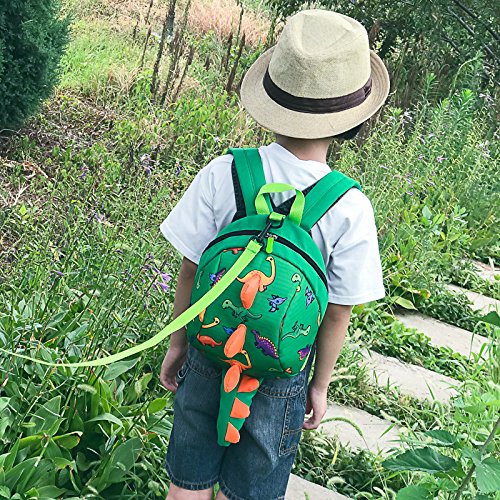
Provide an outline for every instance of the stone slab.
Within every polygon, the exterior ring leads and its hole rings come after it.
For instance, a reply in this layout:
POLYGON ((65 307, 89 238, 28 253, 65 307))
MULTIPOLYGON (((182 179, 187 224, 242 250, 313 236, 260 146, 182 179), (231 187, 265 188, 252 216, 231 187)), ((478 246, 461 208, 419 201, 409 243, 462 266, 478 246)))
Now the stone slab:
POLYGON ((487 280, 495 281, 499 278, 495 278, 495 275, 500 276, 500 268, 490 265, 484 263, 479 261, 473 261, 473 263, 477 269, 480 276, 487 280))
POLYGON ((364 435, 362 437, 355 428, 347 422, 333 420, 322 424, 318 428, 329 434, 337 436, 341 444, 357 448, 367 449, 374 453, 382 452, 398 446, 399 436, 399 427, 393 423, 383 419, 379 418, 359 409, 332 404, 328 408, 324 418, 326 420, 330 418, 339 417, 350 420, 358 426, 364 435))
POLYGON ((384 387, 388 385, 399 387, 402 393, 416 398, 420 400, 436 400, 443 403, 447 403, 458 392, 451 386, 458 386, 459 382, 449 377, 434 372, 422 367, 405 363, 393 357, 387 357, 373 351, 363 353, 366 355, 364 363, 367 367, 368 374, 377 385, 384 387))
POLYGON ((396 318, 409 328, 414 328, 425 334, 430 340, 431 344, 438 346, 447 347, 464 356, 469 357, 472 352, 477 354, 481 351, 482 346, 489 343, 488 339, 479 335, 475 335, 468 331, 418 313, 410 312, 403 312, 396 314, 396 318))
POLYGON ((293 474, 290 477, 285 497, 285 500, 349 500, 349 498, 316 484, 310 482, 293 474))
MULTIPOLYGON (((473 308, 479 310, 483 313, 486 314, 491 311, 495 311, 500 312, 500 301, 490 297, 485 296, 476 292, 472 291, 453 285, 448 285, 447 288, 451 291, 455 293, 462 293, 466 295, 473 304, 473 308)), ((500 281, 499 284, 500 287, 500 281)))

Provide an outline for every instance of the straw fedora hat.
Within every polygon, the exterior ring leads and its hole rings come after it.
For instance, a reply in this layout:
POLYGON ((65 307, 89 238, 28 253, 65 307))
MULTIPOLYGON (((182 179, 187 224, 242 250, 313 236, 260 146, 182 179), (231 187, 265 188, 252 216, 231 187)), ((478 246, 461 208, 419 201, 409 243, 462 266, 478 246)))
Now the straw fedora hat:
POLYGON ((347 131, 365 121, 380 108, 388 96, 390 85, 388 73, 381 59, 370 49, 367 32, 359 22, 347 16, 330 11, 317 9, 301 11, 289 19, 276 45, 262 54, 250 68, 244 78, 241 89, 241 100, 248 113, 262 126, 272 131, 289 137, 311 139, 329 137, 347 131))

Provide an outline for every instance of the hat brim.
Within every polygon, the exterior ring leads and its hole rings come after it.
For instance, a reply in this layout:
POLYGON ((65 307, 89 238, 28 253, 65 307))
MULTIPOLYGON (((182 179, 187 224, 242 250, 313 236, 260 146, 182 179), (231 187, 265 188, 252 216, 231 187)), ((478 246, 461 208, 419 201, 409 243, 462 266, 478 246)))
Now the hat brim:
POLYGON ((383 61, 371 50, 371 66, 372 88, 371 93, 363 103, 355 107, 339 112, 319 114, 306 113, 294 111, 280 105, 269 96, 264 88, 263 79, 269 65, 274 48, 273 47, 260 56, 250 68, 246 74, 242 83, 240 95, 242 104, 250 115, 263 127, 281 135, 296 138, 313 139, 329 137, 348 131, 366 120, 378 111, 385 101, 389 93, 390 82, 388 73, 383 61))

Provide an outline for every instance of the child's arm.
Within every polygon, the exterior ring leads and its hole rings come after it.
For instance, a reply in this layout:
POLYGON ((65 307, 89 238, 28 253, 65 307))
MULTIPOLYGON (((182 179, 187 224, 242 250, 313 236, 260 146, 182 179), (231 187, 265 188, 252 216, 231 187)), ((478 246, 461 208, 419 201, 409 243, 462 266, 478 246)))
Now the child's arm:
MULTIPOLYGON (((169 347, 162 364, 160 375, 160 383, 167 389, 175 393, 177 389, 176 374, 181 367, 185 360, 188 346, 185 327, 171 334, 169 347)), ((173 319, 174 319, 187 309, 188 309, 193 285, 196 272, 198 266, 194 263, 186 258, 184 258, 180 269, 174 301, 173 319)))
POLYGON ((318 427, 326 412, 327 406, 327 391, 331 378, 332 372, 342 347, 349 323, 352 307, 347 305, 339 305, 330 303, 328 306, 317 336, 317 350, 313 377, 310 382, 308 391, 306 413, 312 412, 312 416, 303 424, 303 429, 314 429, 318 427))

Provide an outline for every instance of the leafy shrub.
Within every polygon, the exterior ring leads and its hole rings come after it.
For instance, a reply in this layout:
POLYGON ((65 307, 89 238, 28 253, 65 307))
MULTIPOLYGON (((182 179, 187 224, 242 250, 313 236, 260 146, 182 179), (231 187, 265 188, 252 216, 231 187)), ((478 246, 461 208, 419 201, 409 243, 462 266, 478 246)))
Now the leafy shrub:
POLYGON ((59 74, 58 65, 68 39, 68 20, 60 17, 60 0, 46 0, 42 2, 35 0, 14 0, 0 3, 0 129, 15 128, 35 112, 42 100, 49 96, 57 81, 59 74))

